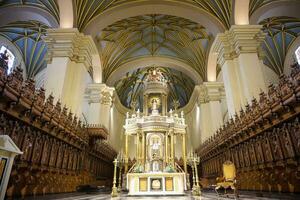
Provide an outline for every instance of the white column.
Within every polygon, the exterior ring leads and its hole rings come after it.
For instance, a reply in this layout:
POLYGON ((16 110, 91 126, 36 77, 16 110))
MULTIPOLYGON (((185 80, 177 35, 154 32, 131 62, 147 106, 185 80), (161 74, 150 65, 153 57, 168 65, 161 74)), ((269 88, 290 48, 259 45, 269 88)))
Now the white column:
POLYGON ((110 128, 110 118, 111 112, 110 112, 112 104, 114 88, 109 87, 104 84, 99 84, 93 83, 95 84, 89 84, 87 88, 86 89, 86 95, 85 95, 89 103, 87 120, 89 124, 100 124, 107 128, 108 131, 110 128))
POLYGON ((262 26, 258 25, 233 25, 229 31, 217 35, 212 48, 214 52, 218 53, 218 64, 222 66, 222 70, 229 116, 233 116, 237 112, 244 106, 247 101, 250 102, 253 97, 258 97, 261 90, 266 90, 266 87, 260 62, 258 57, 258 53, 261 43, 265 36, 261 30, 262 26))
POLYGON ((71 28, 69 29, 51 29, 47 30, 47 36, 45 40, 48 46, 48 65, 46 71, 45 84, 46 94, 48 95, 52 93, 56 100, 58 99, 75 113, 80 117, 81 117, 83 102, 84 90, 88 82, 89 84, 93 79, 90 66, 93 66, 92 57, 93 54, 97 53, 97 49, 91 37, 81 33, 76 29, 71 28))

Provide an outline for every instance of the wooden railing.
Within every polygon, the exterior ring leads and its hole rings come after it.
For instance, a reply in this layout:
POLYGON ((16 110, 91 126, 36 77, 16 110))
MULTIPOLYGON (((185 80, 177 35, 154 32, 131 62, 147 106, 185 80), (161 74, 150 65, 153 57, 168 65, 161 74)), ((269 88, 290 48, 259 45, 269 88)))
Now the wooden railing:
POLYGON ((237 169, 239 186, 242 189, 295 192, 300 192, 300 170, 299 165, 300 159, 300 125, 299 121, 300 105, 300 69, 298 65, 293 65, 290 76, 280 75, 279 85, 269 85, 267 94, 261 91, 259 100, 253 98, 251 105, 247 104, 245 109, 224 125, 211 137, 200 146, 197 151, 201 158, 202 175, 205 179, 209 179, 212 185, 216 177, 222 175, 222 163, 228 160, 233 161, 237 169))

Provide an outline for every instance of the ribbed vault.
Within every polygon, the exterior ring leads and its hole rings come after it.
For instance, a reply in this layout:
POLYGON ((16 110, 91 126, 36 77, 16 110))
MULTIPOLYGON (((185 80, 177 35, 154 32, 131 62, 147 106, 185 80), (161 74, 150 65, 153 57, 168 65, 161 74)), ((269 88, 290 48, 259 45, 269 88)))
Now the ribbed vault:
MULTIPOLYGON (((83 30, 87 25, 99 15, 108 10, 123 4, 127 4, 137 2, 142 2, 146 0, 129 0, 131 1, 125 0, 91 0, 87 1, 77 0, 73 0, 75 6, 76 23, 79 30, 83 30)), ((172 0, 170 1, 189 4, 196 7, 205 12, 206 12, 214 17, 223 24, 224 27, 228 29, 230 27, 231 23, 232 12, 233 0, 204 0, 206 1, 200 0, 172 0)))
POLYGON ((263 48, 266 55, 264 61, 265 64, 272 69, 275 73, 279 75, 283 73, 284 67, 284 63, 286 55, 290 46, 294 41, 300 34, 300 19, 293 18, 289 17, 273 17, 264 20, 259 23, 264 26, 263 27, 264 32, 267 34, 266 38, 263 44, 263 48))
POLYGON ((44 36, 46 32, 47 26, 39 22, 33 21, 22 21, 18 22, 14 22, 0 28, 0 34, 17 46, 23 57, 24 62, 26 67, 26 74, 28 78, 32 78, 36 75, 41 71, 46 68, 47 64, 45 58, 46 53, 47 49, 46 43, 44 42, 42 37, 44 36))
POLYGON ((257 10, 272 3, 280 2, 284 2, 291 1, 289 2, 295 1, 293 2, 298 2, 298 0, 250 0, 249 5, 249 16, 250 16, 257 10))
POLYGON ((59 24, 59 7, 56 0, 3 0, 5 1, 0 1, 0 8, 11 7, 34 7, 43 10, 53 16, 56 22, 59 24))
POLYGON ((205 64, 210 37, 206 32, 205 28, 202 26, 189 20, 173 16, 163 15, 143 15, 122 20, 111 25, 104 29, 98 36, 98 42, 100 46, 100 55, 103 69, 104 81, 106 81, 111 74, 123 64, 132 60, 148 56, 163 56, 181 60, 194 69, 203 80, 206 80, 206 66, 205 64))
POLYGON ((115 83, 115 87, 120 100, 125 107, 131 108, 134 106, 142 110, 143 95, 144 87, 144 81, 148 74, 150 70, 154 68, 160 70, 167 81, 168 86, 169 90, 169 96, 168 101, 169 109, 172 108, 174 109, 175 106, 181 107, 187 104, 193 91, 195 84, 188 76, 181 72, 176 70, 165 67, 157 67, 152 66, 146 68, 138 69, 128 72, 125 76, 115 83))

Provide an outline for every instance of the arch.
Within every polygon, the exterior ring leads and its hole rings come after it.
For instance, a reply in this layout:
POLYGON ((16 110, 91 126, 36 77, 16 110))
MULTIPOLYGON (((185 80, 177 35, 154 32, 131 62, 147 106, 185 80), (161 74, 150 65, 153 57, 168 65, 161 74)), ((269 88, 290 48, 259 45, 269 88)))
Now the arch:
POLYGON ((22 54, 17 46, 16 46, 10 41, 6 38, 0 35, 0 49, 1 47, 1 46, 5 46, 7 48, 14 54, 15 58, 14 63, 14 67, 16 66, 20 66, 23 70, 23 78, 25 79, 27 77, 26 73, 26 69, 22 54))
POLYGON ((8 6, 10 7, 5 7, 0 9, 1 10, 0 15, 0 26, 1 26, 17 21, 38 21, 43 23, 48 26, 53 28, 57 28, 58 24, 54 17, 49 13, 41 9, 33 7, 26 6, 22 7, 18 7, 8 6))
POLYGON ((212 50, 214 49, 211 47, 209 53, 207 61, 207 80, 210 82, 216 81, 217 77, 217 63, 218 53, 212 50))
POLYGON ((142 15, 153 14, 160 14, 171 15, 180 17, 185 18, 198 23, 204 26, 208 31, 210 33, 215 36, 217 33, 225 31, 223 24, 210 14, 201 9, 186 3, 175 2, 171 2, 166 0, 162 0, 158 2, 148 1, 141 2, 125 3, 120 5, 112 8, 104 12, 93 19, 82 32, 89 34, 95 37, 99 31, 111 24, 118 21, 131 17, 142 15))
POLYGON ((272 17, 277 17, 284 16, 291 17, 300 18, 300 14, 299 10, 300 2, 294 1, 290 1, 286 2, 282 1, 276 1, 278 2, 273 2, 259 8, 250 16, 250 24, 257 24, 263 20, 272 17))
POLYGON ((122 65, 107 78, 106 84, 109 86, 114 86, 115 82, 124 76, 126 72, 139 68, 145 68, 153 65, 164 66, 180 71, 187 75, 193 80, 196 85, 202 83, 203 81, 195 70, 185 63, 181 61, 177 60, 173 58, 158 56, 149 56, 147 57, 139 58, 126 63, 122 65))
POLYGON ((73 28, 74 24, 73 1, 71 0, 58 0, 57 2, 59 7, 60 19, 60 28, 73 28))
POLYGON ((234 5, 234 21, 236 25, 248 25, 249 23, 249 4, 250 0, 245 0, 241 1, 239 0, 235 0, 234 5))

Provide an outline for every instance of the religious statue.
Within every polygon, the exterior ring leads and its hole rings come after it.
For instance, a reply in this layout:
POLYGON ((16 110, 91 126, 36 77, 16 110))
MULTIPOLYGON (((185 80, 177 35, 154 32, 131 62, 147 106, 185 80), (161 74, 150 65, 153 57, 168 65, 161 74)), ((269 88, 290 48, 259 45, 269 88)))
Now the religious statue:
POLYGON ((152 110, 157 110, 157 100, 156 99, 152 99, 152 110))

